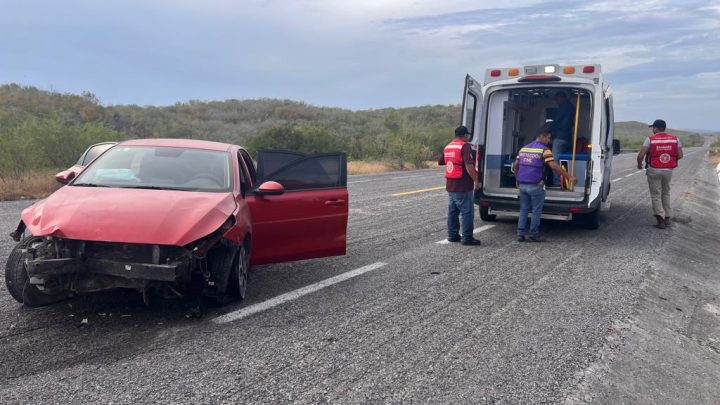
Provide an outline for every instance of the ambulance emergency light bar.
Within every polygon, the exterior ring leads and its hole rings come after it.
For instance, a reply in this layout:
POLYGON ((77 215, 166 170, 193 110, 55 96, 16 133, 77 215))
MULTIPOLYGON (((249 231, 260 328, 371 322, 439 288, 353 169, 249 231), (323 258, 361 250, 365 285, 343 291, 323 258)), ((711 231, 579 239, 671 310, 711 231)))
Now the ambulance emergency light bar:
POLYGON ((587 65, 562 66, 556 65, 533 65, 525 66, 521 69, 524 76, 520 77, 521 68, 495 68, 486 70, 486 83, 490 81, 518 78, 518 81, 524 82, 529 81, 560 81, 562 76, 591 77, 598 77, 600 72, 600 65, 587 65))

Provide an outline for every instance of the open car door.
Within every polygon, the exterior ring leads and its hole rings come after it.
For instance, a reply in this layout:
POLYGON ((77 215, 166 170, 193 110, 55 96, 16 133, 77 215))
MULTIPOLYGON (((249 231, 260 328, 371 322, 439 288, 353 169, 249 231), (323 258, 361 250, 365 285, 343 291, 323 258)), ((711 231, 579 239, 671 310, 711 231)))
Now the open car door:
POLYGON ((287 151, 261 150, 257 156, 257 182, 246 198, 252 216, 252 241, 251 264, 271 263, 346 254, 347 223, 349 202, 347 188, 347 168, 346 157, 343 153, 308 155, 287 151))

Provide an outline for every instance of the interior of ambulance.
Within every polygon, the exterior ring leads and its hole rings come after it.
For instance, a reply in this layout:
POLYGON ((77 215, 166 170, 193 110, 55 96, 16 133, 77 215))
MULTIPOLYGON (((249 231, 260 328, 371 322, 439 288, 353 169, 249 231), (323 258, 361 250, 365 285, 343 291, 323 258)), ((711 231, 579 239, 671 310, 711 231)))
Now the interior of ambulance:
POLYGON ((573 119, 569 131, 569 142, 558 156, 554 156, 556 163, 565 166, 567 170, 577 178, 577 184, 573 187, 568 187, 558 180, 552 178, 551 170, 547 168, 546 184, 547 198, 569 199, 576 200, 584 197, 587 180, 587 172, 592 134, 592 101, 591 92, 583 88, 530 86, 526 88, 517 88, 494 91, 488 99, 487 120, 486 157, 484 179, 484 192, 489 195, 517 194, 515 174, 511 171, 512 164, 520 148, 534 140, 537 130, 546 123, 554 120, 559 111, 558 98, 564 97, 572 106, 573 119))

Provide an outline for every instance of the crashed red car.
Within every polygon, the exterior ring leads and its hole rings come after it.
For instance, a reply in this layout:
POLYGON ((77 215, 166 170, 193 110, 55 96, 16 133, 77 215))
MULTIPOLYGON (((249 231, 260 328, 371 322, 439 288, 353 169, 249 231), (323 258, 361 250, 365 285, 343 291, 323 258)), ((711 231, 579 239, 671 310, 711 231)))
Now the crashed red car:
POLYGON ((196 292, 222 303, 246 297, 248 265, 279 262, 345 254, 348 205, 346 157, 341 153, 308 156, 288 151, 259 151, 256 166, 246 150, 235 145, 195 140, 165 139, 146 139, 121 142, 103 153, 78 175, 67 174, 59 179, 69 183, 47 198, 24 210, 15 237, 21 240, 8 257, 5 276, 9 292, 18 301, 30 306, 42 306, 61 300, 74 293, 83 293, 115 288, 128 288, 140 291, 145 299, 154 292, 164 296, 196 292))

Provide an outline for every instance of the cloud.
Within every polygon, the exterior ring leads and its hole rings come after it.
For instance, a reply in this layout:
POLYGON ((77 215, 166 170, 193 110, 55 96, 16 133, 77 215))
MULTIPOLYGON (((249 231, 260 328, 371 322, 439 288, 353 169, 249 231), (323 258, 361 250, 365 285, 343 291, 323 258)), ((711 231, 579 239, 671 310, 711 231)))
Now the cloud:
MULTIPOLYGON (((461 100, 462 81, 466 72, 482 78, 485 68, 545 63, 600 63, 616 90, 616 101, 634 114, 651 112, 653 100, 645 99, 645 110, 634 101, 637 94, 655 94, 655 87, 671 86, 673 94, 687 94, 684 89, 692 89, 709 104, 711 95, 695 84, 713 85, 701 75, 715 72, 720 56, 720 0, 659 1, 520 1, 508 2, 465 0, 349 0, 340 2, 332 0, 205 0, 107 0, 102 2, 31 0, 6 6, 0 16, 0 82, 17 82, 77 92, 90 89, 107 103, 171 104, 182 100, 266 97, 291 98, 317 104, 358 109, 456 103, 461 100)), ((687 112, 687 121, 714 124, 710 119, 687 112)))

